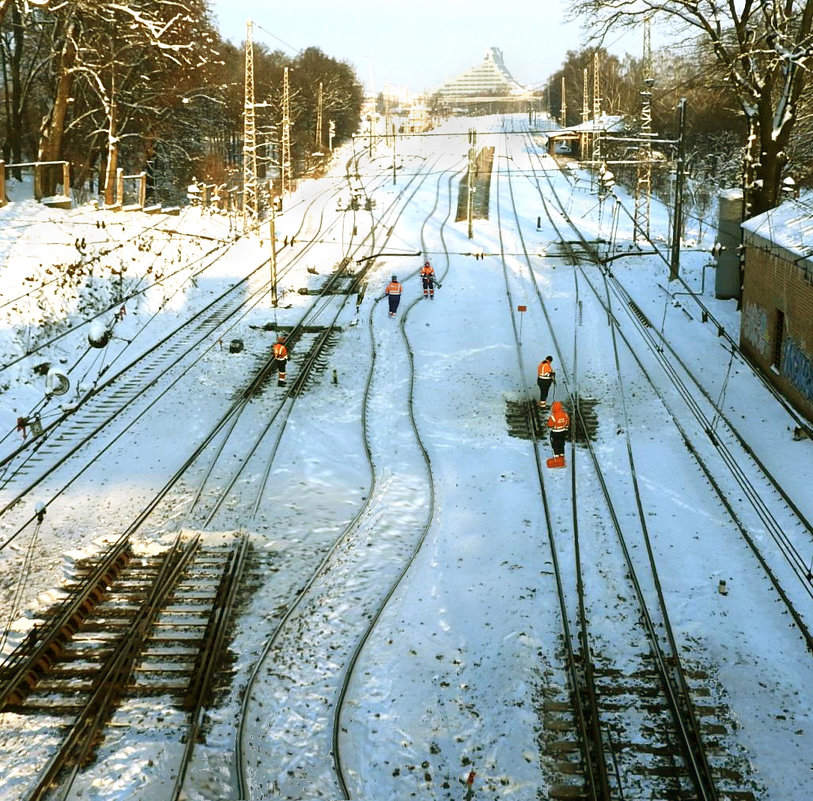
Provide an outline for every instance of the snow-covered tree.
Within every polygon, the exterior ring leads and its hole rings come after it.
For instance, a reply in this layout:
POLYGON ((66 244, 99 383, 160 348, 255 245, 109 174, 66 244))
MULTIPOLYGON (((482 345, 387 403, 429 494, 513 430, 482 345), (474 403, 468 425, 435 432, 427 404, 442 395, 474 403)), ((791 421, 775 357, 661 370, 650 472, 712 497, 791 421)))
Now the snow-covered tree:
POLYGON ((199 74, 215 58, 216 36, 209 21, 207 0, 66 0, 49 5, 61 43, 57 64, 53 105, 43 125, 39 157, 43 160, 59 159, 63 132, 68 124, 85 131, 89 142, 94 146, 100 133, 104 134, 105 201, 112 204, 120 144, 124 137, 136 135, 149 139, 169 111, 180 102, 185 91, 201 84, 199 74), (69 104, 76 98, 83 99, 70 123, 66 123, 69 104))
POLYGON ((788 148, 798 116, 798 108, 813 62, 813 0, 645 0, 574 0, 572 7, 574 13, 587 21, 587 25, 600 40, 612 29, 640 27, 645 18, 669 22, 671 32, 700 35, 712 48, 724 80, 730 84, 745 116, 749 133, 745 146, 745 185, 751 215, 774 207, 781 198, 781 185, 788 163, 788 148))

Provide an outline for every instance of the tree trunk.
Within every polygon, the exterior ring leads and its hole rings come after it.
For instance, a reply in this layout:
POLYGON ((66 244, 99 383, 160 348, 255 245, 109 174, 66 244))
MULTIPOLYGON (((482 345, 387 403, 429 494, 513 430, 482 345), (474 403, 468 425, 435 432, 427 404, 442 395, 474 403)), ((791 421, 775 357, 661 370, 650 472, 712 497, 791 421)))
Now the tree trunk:
MULTIPOLYGON (((62 144, 73 81, 73 74, 72 69, 77 56, 73 35, 73 26, 70 26, 62 49, 54 103, 49 113, 43 121, 40 137, 39 148, 39 161, 57 161, 62 160, 62 144)), ((54 173, 49 171, 49 179, 46 186, 47 194, 53 194, 55 190, 55 182, 54 173)))
POLYGON ((109 206, 113 205, 115 201, 116 179, 118 160, 117 114, 117 105, 114 98, 111 103, 109 123, 107 157, 107 161, 105 173, 105 204, 109 206))
MULTIPOLYGON (((12 34, 14 45, 14 49, 11 54, 10 69, 11 75, 12 95, 9 124, 8 137, 12 161, 22 162, 22 99, 23 91, 21 73, 21 64, 24 42, 24 33, 21 16, 18 7, 15 3, 12 7, 12 34)), ((14 176, 19 180, 21 176, 20 169, 15 169, 14 176)))

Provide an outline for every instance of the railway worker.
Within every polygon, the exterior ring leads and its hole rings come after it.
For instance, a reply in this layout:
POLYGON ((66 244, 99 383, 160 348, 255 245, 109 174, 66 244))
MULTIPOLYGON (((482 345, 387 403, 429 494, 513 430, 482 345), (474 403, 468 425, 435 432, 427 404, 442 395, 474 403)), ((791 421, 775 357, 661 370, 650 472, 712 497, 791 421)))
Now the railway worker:
POLYGON ((285 344, 285 337, 279 336, 277 341, 272 348, 272 354, 277 363, 278 375, 278 386, 283 386, 286 382, 286 371, 288 356, 288 350, 285 344))
POLYGON ((538 403, 539 407, 543 409, 547 407, 547 399, 551 386, 555 380, 555 373, 552 368, 552 355, 548 355, 538 364, 537 382, 540 392, 540 399, 538 403))
POLYGON ((435 272, 428 259, 420 270, 420 275, 422 283, 423 293, 424 298, 434 299, 435 272))
POLYGON ((394 317, 400 302, 402 291, 402 285, 398 281, 396 275, 392 275, 391 281, 388 285, 385 291, 385 295, 388 297, 389 309, 389 316, 394 317))
POLYGON ((551 430, 550 438, 554 456, 547 460, 547 467, 565 467, 565 443, 567 434, 570 424, 570 419, 568 414, 559 401, 554 401, 551 408, 551 412, 548 420, 547 425, 551 430))

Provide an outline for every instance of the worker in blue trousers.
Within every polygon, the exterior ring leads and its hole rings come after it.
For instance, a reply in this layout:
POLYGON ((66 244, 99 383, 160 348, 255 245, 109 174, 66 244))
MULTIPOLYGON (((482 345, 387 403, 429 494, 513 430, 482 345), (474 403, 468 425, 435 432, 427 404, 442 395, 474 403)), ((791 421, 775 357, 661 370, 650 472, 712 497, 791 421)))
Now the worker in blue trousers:
POLYGON ((385 291, 385 295, 388 297, 389 309, 389 316, 394 318, 400 302, 402 291, 402 284, 398 282, 396 275, 392 275, 391 281, 388 285, 385 291))

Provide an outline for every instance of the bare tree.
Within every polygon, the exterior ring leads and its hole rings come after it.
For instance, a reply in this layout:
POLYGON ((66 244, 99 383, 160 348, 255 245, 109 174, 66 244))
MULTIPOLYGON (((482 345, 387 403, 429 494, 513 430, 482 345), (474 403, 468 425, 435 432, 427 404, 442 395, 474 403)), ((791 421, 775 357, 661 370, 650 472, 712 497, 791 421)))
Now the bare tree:
POLYGON ((725 81, 732 87, 747 121, 748 133, 745 152, 745 185, 750 215, 775 207, 780 198, 781 183, 788 163, 788 148, 798 116, 798 107, 813 61, 813 40, 810 35, 813 22, 813 0, 624 0, 574 0, 573 13, 588 20, 590 29, 600 41, 613 28, 640 26, 644 18, 662 19, 688 33, 693 31, 709 43, 725 81))

